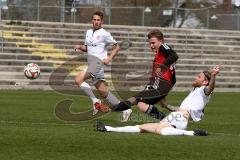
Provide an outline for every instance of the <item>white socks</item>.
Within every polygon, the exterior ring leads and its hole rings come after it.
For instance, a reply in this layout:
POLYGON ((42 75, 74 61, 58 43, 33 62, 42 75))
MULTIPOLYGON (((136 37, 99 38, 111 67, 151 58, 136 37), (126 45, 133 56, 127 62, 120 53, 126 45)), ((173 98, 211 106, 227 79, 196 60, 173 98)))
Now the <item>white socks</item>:
POLYGON ((115 105, 121 102, 109 91, 108 92, 108 96, 107 94, 106 100, 113 105, 115 105))
POLYGON ((105 126, 106 130, 109 132, 118 132, 133 133, 140 133, 140 130, 138 126, 136 125, 137 126, 132 126, 118 127, 105 126))
POLYGON ((96 98, 92 90, 90 85, 88 83, 84 82, 83 82, 80 87, 91 99, 93 103, 94 104, 100 100, 96 98))
MULTIPOLYGON (((99 101, 100 100, 96 98, 92 90, 90 85, 88 83, 84 82, 83 82, 80 87, 91 99, 93 102, 93 104, 99 101)), ((118 104, 119 103, 121 102, 109 91, 107 96, 106 99, 109 102, 114 105, 118 104)))
MULTIPOLYGON (((189 136, 194 136, 194 132, 193 131, 189 131, 178 129, 171 127, 166 127, 161 130, 161 135, 166 136, 175 136, 173 135, 177 136, 181 136, 179 135, 184 136, 182 135, 189 136)), ((138 125, 134 126, 130 126, 118 127, 105 126, 106 130, 109 132, 115 132, 132 133, 140 133, 141 130, 140 129, 138 125)))
MULTIPOLYGON (((95 97, 95 96, 90 85, 88 83, 84 82, 83 82, 80 87, 91 99, 93 103, 94 104, 99 101, 99 99, 95 97)), ((113 105, 115 105, 121 102, 109 91, 108 92, 108 96, 107 94, 106 100, 113 105)), ((125 111, 127 111, 126 109, 125 111)))
POLYGON ((171 127, 166 127, 161 130, 161 135, 165 136, 170 135, 183 135, 190 136, 194 136, 194 132, 193 131, 189 131, 178 129, 171 127))

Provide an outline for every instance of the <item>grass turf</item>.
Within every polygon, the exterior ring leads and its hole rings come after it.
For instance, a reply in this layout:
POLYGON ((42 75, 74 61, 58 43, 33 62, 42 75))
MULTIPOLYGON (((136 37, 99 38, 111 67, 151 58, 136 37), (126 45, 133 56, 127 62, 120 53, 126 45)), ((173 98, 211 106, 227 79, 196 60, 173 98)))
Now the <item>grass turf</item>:
MULTIPOLYGON (((174 159, 203 159, 207 160, 222 159, 239 159, 240 137, 240 107, 239 103, 240 93, 214 93, 210 102, 205 109, 205 119, 198 123, 189 123, 189 129, 198 128, 204 129, 211 133, 206 137, 184 137, 178 136, 166 137, 150 134, 105 133, 96 132, 93 127, 95 120, 83 122, 65 122, 58 119, 54 113, 54 109, 57 102, 67 97, 73 99, 74 103, 71 109, 74 112, 85 111, 91 107, 89 98, 82 96, 67 96, 48 91, 0 91, 0 159, 5 160, 38 160, 40 159, 63 160, 106 159, 139 159, 152 159, 150 160, 161 159, 167 160, 174 159)), ((131 121, 126 123, 119 122, 121 113, 113 113, 102 116, 99 118, 106 123, 115 126, 140 124, 144 121, 152 121, 152 119, 139 112, 135 108, 131 121)), ((168 101, 176 105, 180 103, 187 93, 178 93, 172 92, 168 97, 168 101)))

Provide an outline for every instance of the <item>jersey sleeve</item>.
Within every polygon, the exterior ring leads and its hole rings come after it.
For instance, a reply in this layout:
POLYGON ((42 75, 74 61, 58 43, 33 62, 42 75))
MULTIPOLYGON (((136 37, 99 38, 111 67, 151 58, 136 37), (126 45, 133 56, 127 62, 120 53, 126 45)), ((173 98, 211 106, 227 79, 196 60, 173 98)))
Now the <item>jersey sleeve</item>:
POLYGON ((208 96, 212 94, 212 91, 211 93, 208 87, 204 87, 203 91, 205 96, 208 96))
POLYGON ((112 36, 109 32, 105 32, 105 42, 108 44, 117 44, 117 42, 112 36))
POLYGON ((164 43, 160 46, 159 51, 165 55, 166 56, 166 60, 162 63, 165 65, 169 67, 169 66, 177 61, 178 57, 178 56, 175 51, 171 49, 172 48, 168 46, 168 45, 164 43))

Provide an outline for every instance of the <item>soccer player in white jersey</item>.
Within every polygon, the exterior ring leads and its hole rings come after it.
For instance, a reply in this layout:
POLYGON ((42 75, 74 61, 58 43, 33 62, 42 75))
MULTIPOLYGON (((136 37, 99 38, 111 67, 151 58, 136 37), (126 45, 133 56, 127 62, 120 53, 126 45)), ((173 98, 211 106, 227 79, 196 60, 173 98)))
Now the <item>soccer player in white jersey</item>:
MULTIPOLYGON (((206 136, 208 132, 201 130, 196 130, 190 131, 186 130, 189 120, 197 122, 203 119, 204 113, 203 111, 206 105, 210 98, 211 94, 214 89, 215 85, 215 79, 220 70, 220 65, 216 65, 211 72, 207 71, 203 71, 196 76, 192 84, 194 88, 189 94, 182 102, 179 108, 172 112, 166 117, 158 123, 149 123, 141 125, 132 126, 118 127, 105 126, 102 122, 98 121, 96 126, 98 131, 120 132, 135 133, 139 133, 146 132, 158 134, 166 136, 169 135, 174 135, 179 136, 177 135, 196 136, 206 136)), ((167 103, 163 103, 167 106, 164 107, 168 107, 167 103)))
MULTIPOLYGON (((102 28, 103 20, 103 13, 100 11, 96 11, 93 15, 92 20, 93 28, 86 31, 85 44, 83 45, 79 44, 74 46, 75 50, 83 52, 87 52, 88 56, 88 68, 86 71, 82 71, 77 75, 75 79, 75 83, 90 97, 93 103, 93 116, 97 113, 99 106, 102 105, 100 99, 96 98, 89 84, 84 81, 91 78, 93 79, 93 83, 98 91, 101 97, 104 98, 113 105, 117 104, 120 102, 107 88, 105 83, 104 74, 104 65, 108 65, 110 63, 114 56, 116 56, 120 48, 116 41, 113 38, 109 32, 102 28), (107 46, 113 45, 113 48, 110 55, 108 55, 107 50, 107 46)), ((123 120, 128 119, 132 111, 130 108, 129 110, 123 111, 123 120)))

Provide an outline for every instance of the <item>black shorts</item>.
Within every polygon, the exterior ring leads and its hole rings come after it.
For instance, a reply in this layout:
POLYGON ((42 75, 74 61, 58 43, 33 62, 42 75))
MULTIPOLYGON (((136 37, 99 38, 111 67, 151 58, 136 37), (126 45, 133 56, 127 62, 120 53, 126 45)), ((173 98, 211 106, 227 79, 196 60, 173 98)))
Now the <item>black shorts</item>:
POLYGON ((150 105, 153 105, 157 103, 161 100, 165 98, 171 89, 172 87, 172 83, 166 80, 162 79, 158 77, 156 77, 153 82, 152 80, 148 86, 142 91, 138 93, 135 97, 138 103, 139 102, 143 102, 150 105))

